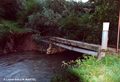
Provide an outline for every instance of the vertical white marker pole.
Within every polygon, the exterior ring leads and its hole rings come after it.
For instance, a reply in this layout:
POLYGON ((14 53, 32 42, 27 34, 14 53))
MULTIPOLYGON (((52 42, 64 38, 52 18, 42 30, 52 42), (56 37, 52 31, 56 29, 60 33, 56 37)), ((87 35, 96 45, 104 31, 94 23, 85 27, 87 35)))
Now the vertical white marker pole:
POLYGON ((98 54, 98 60, 99 60, 105 56, 105 52, 107 49, 108 41, 108 37, 109 27, 110 23, 108 22, 104 22, 103 25, 102 38, 101 48, 99 53, 98 54))
POLYGON ((109 22, 105 22, 104 21, 103 26, 102 39, 102 44, 101 49, 103 50, 107 50, 108 41, 108 37, 109 27, 110 23, 109 22))

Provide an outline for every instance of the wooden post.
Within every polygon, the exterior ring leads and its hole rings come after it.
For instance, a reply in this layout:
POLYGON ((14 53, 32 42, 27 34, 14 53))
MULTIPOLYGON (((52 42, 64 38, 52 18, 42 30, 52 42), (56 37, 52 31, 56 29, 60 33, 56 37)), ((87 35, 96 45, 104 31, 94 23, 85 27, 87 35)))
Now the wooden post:
POLYGON ((120 10, 119 13, 119 19, 118 24, 118 28, 117 41, 117 53, 119 49, 119 38, 120 34, 119 36, 120 32, 120 10))
POLYGON ((47 50, 46 54, 51 54, 52 50, 52 44, 49 44, 49 46, 47 50))
POLYGON ((100 52, 98 56, 98 59, 100 59, 105 56, 105 52, 106 52, 108 44, 108 37, 109 27, 110 23, 108 22, 104 22, 103 25, 102 38, 102 40, 100 52))

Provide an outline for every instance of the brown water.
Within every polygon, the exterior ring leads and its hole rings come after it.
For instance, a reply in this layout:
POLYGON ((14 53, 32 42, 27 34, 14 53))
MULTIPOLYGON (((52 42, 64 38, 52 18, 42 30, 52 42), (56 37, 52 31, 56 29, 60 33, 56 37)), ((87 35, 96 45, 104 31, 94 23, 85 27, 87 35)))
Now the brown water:
POLYGON ((0 56, 0 82, 50 82, 51 78, 61 69, 62 69, 61 67, 62 61, 67 61, 75 59, 79 57, 80 56, 81 56, 80 54, 72 52, 66 52, 54 55, 51 55, 41 54, 38 52, 18 52, 20 53, 15 53, 9 54, 2 56, 0 56))

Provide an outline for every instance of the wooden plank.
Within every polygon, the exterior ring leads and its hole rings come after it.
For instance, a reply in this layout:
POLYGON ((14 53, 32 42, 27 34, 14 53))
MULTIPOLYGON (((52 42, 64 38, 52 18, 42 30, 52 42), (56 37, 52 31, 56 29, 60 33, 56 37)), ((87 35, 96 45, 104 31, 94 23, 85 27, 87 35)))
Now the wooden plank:
POLYGON ((69 50, 77 52, 83 53, 87 55, 97 56, 98 54, 98 52, 87 50, 74 47, 62 44, 56 43, 52 43, 55 45, 69 50))
MULTIPOLYGON (((116 53, 116 49, 114 48, 112 48, 108 47, 108 51, 116 53)), ((47 40, 43 40, 39 39, 42 41, 47 43, 51 43, 47 40)), ((99 46, 101 45, 96 45, 99 46)), ((83 41, 83 43, 84 43, 84 42, 83 41)))
MULTIPOLYGON (((78 52, 85 54, 92 55, 93 56, 97 56, 98 54, 98 52, 87 50, 78 48, 71 46, 70 46, 63 44, 53 42, 52 44, 53 44, 60 47, 73 51, 78 52)), ((44 40, 40 40, 46 43, 49 43, 49 41, 44 40)))
MULTIPOLYGON (((49 43, 56 42, 60 44, 64 44, 65 46, 65 44, 69 46, 71 45, 72 46, 80 49, 81 48, 88 49, 89 51, 89 49, 94 51, 99 52, 100 48, 100 45, 92 44, 87 43, 78 41, 70 40, 62 38, 56 37, 49 37, 51 36, 44 37, 36 36, 35 40, 39 40, 45 42, 49 44, 49 43), (53 42, 48 41, 50 40, 53 42), (80 45, 79 46, 79 44, 80 44, 80 45), (88 46, 85 46, 86 45, 88 46), (90 45, 90 46, 89 47, 89 45, 90 45)), ((114 48, 112 48, 108 47, 108 51, 116 53, 116 49, 114 48)))
POLYGON ((100 47, 99 45, 91 44, 83 42, 77 41, 66 39, 61 38, 57 37, 54 37, 50 38, 50 40, 60 43, 66 44, 69 45, 78 47, 87 49, 95 51, 99 51, 100 47))

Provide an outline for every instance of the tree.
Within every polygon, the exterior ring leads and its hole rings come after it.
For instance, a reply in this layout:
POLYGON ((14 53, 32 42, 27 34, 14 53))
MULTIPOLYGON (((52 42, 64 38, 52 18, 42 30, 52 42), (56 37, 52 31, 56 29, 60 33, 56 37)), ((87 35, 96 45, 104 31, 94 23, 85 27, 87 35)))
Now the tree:
POLYGON ((16 19, 16 15, 19 9, 19 7, 16 0, 0 0, 1 4, 0 2, 0 9, 1 11, 0 12, 4 13, 2 15, 3 18, 8 19, 12 19, 12 20, 16 19))
MULTIPOLYGON (((91 23, 92 25, 98 27, 96 28, 100 30, 100 32, 99 33, 101 33, 102 27, 102 23, 108 21, 106 22, 110 22, 110 31, 109 35, 112 36, 108 39, 111 39, 109 41, 111 45, 116 44, 116 42, 117 38, 116 40, 117 33, 118 19, 119 8, 120 10, 119 6, 120 4, 119 0, 90 0, 93 1, 96 8, 95 11, 91 17, 91 23)), ((101 36, 101 34, 100 34, 98 35, 101 36)), ((100 40, 101 42, 101 39, 100 40)))

